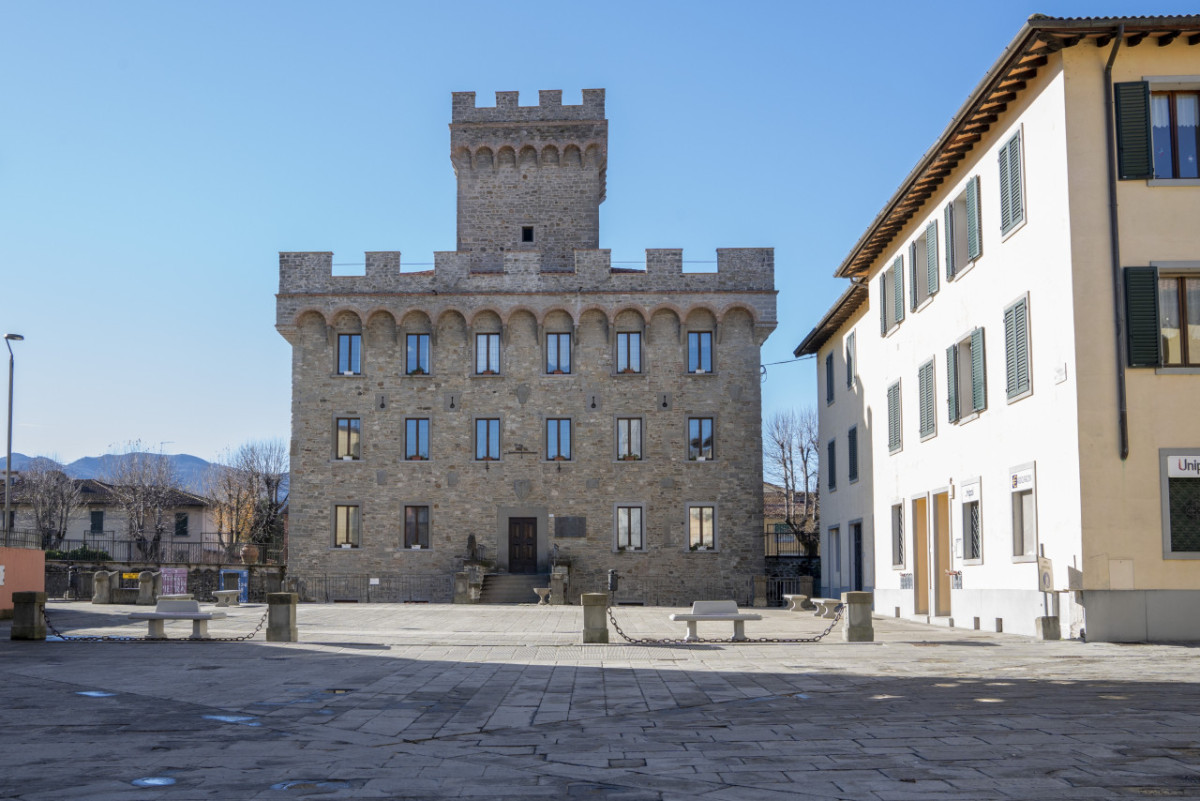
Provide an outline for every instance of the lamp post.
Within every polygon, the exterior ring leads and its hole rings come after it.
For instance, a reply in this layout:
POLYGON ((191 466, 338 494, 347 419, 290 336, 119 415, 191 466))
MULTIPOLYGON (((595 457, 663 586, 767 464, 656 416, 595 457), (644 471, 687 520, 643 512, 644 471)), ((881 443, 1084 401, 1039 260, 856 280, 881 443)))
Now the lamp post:
POLYGON ((7 448, 5 470, 5 497, 3 526, 5 534, 5 546, 9 545, 11 522, 11 496, 12 492, 11 477, 12 442, 13 396, 14 358, 11 342, 21 341, 25 338, 19 334, 9 333, 4 336, 5 343, 10 355, 7 431, 7 448))

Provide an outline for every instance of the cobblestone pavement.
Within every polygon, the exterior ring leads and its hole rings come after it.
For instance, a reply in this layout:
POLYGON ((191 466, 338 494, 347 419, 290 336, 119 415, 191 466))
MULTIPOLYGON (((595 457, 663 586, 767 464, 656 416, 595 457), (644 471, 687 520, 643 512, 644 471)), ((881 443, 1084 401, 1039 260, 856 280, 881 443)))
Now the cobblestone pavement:
MULTIPOLYGON (((194 643, 10 642, 8 622, 0 623, 0 797, 35 801, 135 799, 444 798, 765 801, 776 799, 1059 799, 1200 798, 1200 651, 1184 646, 1042 643, 1013 635, 946 629, 892 619, 876 619, 876 644, 842 644, 837 631, 820 644, 580 645, 580 607, 393 605, 306 605, 299 608, 300 643, 194 643), (141 778, 174 780, 170 786, 137 787, 141 778)), ((132 607, 52 602, 49 617, 63 632, 141 636, 146 626, 122 618, 132 607)), ((748 636, 810 637, 824 626, 808 614, 760 609, 766 619, 746 626, 748 636)), ((631 637, 680 637, 683 626, 667 622, 668 609, 621 607, 615 615, 631 637)), ((214 637, 250 633, 266 609, 245 605, 209 627, 214 637)), ((167 636, 185 637, 191 626, 170 622, 167 636)), ((724 626, 701 624, 701 636, 719 636, 724 626)))

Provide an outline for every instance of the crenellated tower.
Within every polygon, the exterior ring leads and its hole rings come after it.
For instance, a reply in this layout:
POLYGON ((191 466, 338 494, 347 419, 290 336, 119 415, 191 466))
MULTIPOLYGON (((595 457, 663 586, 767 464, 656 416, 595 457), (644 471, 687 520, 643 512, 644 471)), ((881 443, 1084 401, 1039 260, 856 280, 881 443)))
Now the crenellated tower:
POLYGON ((581 105, 563 105, 561 90, 542 90, 538 106, 520 106, 517 92, 496 92, 496 107, 475 107, 475 92, 454 92, 451 130, 451 156, 457 178, 457 251, 471 254, 471 270, 477 272, 501 271, 506 252, 540 252, 543 272, 567 271, 573 268, 573 250, 599 248, 599 205, 605 198, 605 178, 607 155, 607 126, 604 89, 584 89, 581 105))

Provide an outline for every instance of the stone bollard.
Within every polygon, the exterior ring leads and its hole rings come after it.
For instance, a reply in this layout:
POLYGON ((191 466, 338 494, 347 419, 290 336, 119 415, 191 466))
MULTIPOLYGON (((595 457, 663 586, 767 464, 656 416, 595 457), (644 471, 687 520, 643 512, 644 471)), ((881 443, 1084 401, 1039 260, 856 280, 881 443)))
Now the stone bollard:
POLYGON ((1061 639, 1061 635, 1060 622, 1058 616, 1040 616, 1035 619, 1035 639, 1046 641, 1056 641, 1061 639))
POLYGON ((295 593, 268 593, 267 598, 269 604, 266 639, 269 642, 298 642, 298 634, 296 618, 296 612, 299 595, 295 593))
POLYGON ((550 598, 549 603, 553 605, 565 605, 567 602, 565 594, 565 574, 559 572, 551 573, 550 580, 550 598))
POLYGON ((456 572, 454 575, 454 585, 452 602, 456 604, 465 604, 471 602, 469 586, 469 574, 466 572, 456 572))
POLYGON ((841 600, 845 607, 843 613, 843 640, 847 642, 873 642, 873 627, 871 615, 873 592, 847 592, 841 594, 841 600))
POLYGON ((753 607, 759 608, 763 608, 767 606, 767 576, 753 576, 753 607))
POLYGON ((138 605, 154 606, 156 603, 155 580, 160 574, 149 571, 141 571, 138 576, 138 597, 136 603, 138 605))
POLYGON ((797 594, 805 596, 805 600, 799 605, 799 609, 810 610, 815 609, 815 605, 809 600, 814 596, 813 576, 798 576, 799 590, 797 594))
POLYGON ((608 596, 604 593, 585 593, 580 596, 584 614, 584 628, 582 634, 582 643, 609 643, 609 635, 607 617, 608 596))
POLYGON ((14 606, 13 619, 10 640, 45 640, 47 631, 44 615, 46 596, 45 592, 19 591, 12 594, 14 606))
POLYGON ((94 573, 93 580, 93 594, 91 603, 96 604, 111 604, 111 578, 116 574, 105 570, 99 570, 94 573))

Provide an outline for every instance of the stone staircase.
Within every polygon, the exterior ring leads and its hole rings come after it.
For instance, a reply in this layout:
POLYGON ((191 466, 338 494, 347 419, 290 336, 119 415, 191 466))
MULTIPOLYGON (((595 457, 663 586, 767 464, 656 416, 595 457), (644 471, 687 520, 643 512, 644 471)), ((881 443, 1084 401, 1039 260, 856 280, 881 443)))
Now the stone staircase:
POLYGON ((548 574, 488 574, 484 576, 479 604, 526 604, 539 602, 533 588, 550 586, 550 578, 548 574))

